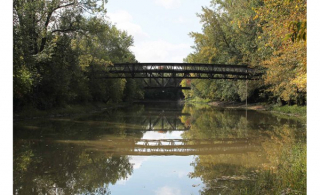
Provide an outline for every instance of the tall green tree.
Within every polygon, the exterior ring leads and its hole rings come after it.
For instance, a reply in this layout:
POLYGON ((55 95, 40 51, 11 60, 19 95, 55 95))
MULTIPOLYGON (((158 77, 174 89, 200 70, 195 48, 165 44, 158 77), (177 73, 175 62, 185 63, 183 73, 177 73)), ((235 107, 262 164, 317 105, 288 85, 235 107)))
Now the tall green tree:
POLYGON ((267 70, 264 79, 264 84, 268 86, 268 91, 270 91, 275 98, 280 98, 285 101, 290 103, 291 101, 302 105, 305 101, 307 80, 306 53, 306 0, 287 0, 283 1, 277 0, 272 0, 270 1, 265 1, 264 6, 257 8, 255 18, 260 21, 263 32, 258 35, 259 45, 258 53, 260 57, 261 63, 267 70))
MULTIPOLYGON (((70 36, 81 31, 81 23, 84 19, 82 14, 86 12, 94 13, 103 12, 105 1, 101 0, 83 0, 79 1, 75 0, 55 0, 51 1, 37 0, 13 0, 13 50, 14 54, 13 67, 13 74, 14 94, 15 106, 27 102, 34 101, 34 96, 41 86, 43 77, 42 73, 47 70, 44 66, 48 61, 52 60, 53 56, 57 50, 57 41, 62 41, 57 37, 62 36, 70 36)), ((59 63, 59 61, 54 62, 59 63)))
POLYGON ((241 0, 212 0, 210 8, 203 8, 202 13, 199 14, 200 20, 203 24, 203 33, 189 33, 195 40, 194 52, 188 55, 184 62, 203 63, 246 64, 251 67, 258 68, 265 70, 265 74, 261 81, 250 81, 248 85, 248 93, 246 93, 244 81, 210 81, 212 85, 205 81, 192 81, 192 92, 185 92, 186 97, 197 97, 224 100, 245 100, 247 96, 256 99, 260 97, 265 97, 272 101, 279 100, 283 100, 289 103, 303 104, 305 102, 306 88, 306 1, 302 0, 293 1, 289 0, 284 1, 276 0, 267 1, 241 0), (206 87, 210 92, 203 92, 206 87))
POLYGON ((106 11, 104 8, 106 1, 100 0, 55 0, 51 1, 35 0, 15 0, 13 8, 14 19, 13 24, 14 58, 13 62, 14 82, 14 106, 17 110, 26 104, 30 104, 40 109, 47 109, 68 104, 93 101, 106 102, 118 102, 124 99, 137 98, 141 98, 142 90, 138 87, 133 90, 125 90, 126 86, 129 88, 138 84, 130 82, 127 86, 125 79, 106 80, 98 76, 102 73, 106 75, 107 67, 113 65, 113 63, 136 62, 135 57, 129 48, 133 43, 133 37, 124 32, 119 30, 104 18, 106 11))
MULTIPOLYGON (((261 28, 256 25, 257 21, 254 20, 255 12, 252 8, 260 5, 262 1, 246 1, 242 0, 232 1, 211 1, 211 8, 202 8, 202 13, 198 15, 203 26, 203 33, 190 33, 190 35, 195 41, 195 45, 193 46, 194 52, 189 55, 185 60, 185 62, 194 63, 225 64, 246 64, 252 67, 258 64, 257 63, 255 52, 257 48, 256 38, 261 28)), ((196 81, 192 81, 192 90, 195 91, 194 96, 204 98, 223 100, 240 100, 242 101, 246 99, 246 91, 242 88, 246 85, 244 81, 215 80, 203 81, 196 81)), ((248 95, 249 97, 253 95, 255 90, 261 86, 256 82, 250 82, 248 95)))

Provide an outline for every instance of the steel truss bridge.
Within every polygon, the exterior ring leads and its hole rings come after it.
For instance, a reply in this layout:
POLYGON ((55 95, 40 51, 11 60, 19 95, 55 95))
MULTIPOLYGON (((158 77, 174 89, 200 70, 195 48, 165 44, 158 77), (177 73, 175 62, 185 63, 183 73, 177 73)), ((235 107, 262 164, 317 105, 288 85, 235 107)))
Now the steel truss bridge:
POLYGON ((243 80, 256 80, 260 78, 262 74, 257 69, 251 68, 246 65, 234 65, 212 64, 186 63, 118 63, 111 66, 107 68, 108 75, 100 75, 100 78, 105 78, 109 79, 118 78, 122 78, 143 79, 147 89, 167 88, 171 88, 190 89, 190 87, 181 87, 180 83, 182 79, 220 79, 243 80), (156 86, 153 86, 155 82, 156 86))
MULTIPOLYGON (((146 156, 155 155, 159 156, 164 155, 174 155, 178 156, 197 155, 208 155, 229 154, 242 153, 253 152, 257 152, 261 150, 261 145, 262 144, 251 138, 232 138, 210 139, 146 139, 128 138, 118 139, 110 139, 98 141, 68 141, 68 143, 73 143, 83 145, 89 150, 102 151, 100 152, 113 153, 119 155, 129 155, 146 156)), ((61 143, 66 142, 64 141, 60 141, 61 143)))

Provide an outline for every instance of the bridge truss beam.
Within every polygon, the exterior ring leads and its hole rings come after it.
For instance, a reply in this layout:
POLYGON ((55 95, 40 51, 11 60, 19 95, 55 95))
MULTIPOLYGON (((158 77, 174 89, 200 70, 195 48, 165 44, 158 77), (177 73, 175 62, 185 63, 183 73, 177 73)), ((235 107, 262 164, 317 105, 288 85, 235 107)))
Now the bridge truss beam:
POLYGON ((175 79, 182 79, 186 78, 191 79, 230 79, 249 80, 253 80, 258 79, 261 74, 254 69, 250 68, 246 65, 232 65, 210 64, 181 63, 124 63, 122 64, 114 64, 114 66, 109 66, 108 69, 109 74, 106 78, 151 78, 158 79, 162 78, 175 79))
POLYGON ((119 63, 108 67, 106 72, 98 73, 97 78, 114 79, 124 78, 129 79, 143 79, 145 85, 145 89, 160 89, 171 88, 188 90, 191 87, 181 87, 180 84, 183 79, 217 79, 240 80, 257 80, 261 78, 262 73, 256 70, 257 69, 250 68, 246 65, 234 65, 212 64, 184 63, 119 63))

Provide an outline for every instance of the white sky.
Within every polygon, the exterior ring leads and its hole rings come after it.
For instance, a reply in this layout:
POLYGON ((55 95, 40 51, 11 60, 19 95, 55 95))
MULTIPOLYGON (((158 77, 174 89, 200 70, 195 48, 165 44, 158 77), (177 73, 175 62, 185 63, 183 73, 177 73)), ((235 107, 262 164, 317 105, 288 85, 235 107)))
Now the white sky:
POLYGON ((119 29, 124 30, 134 37, 134 45, 131 49, 139 62, 183 62, 183 59, 193 50, 189 47, 193 45, 193 40, 188 34, 191 32, 201 32, 202 24, 201 26, 200 20, 196 15, 196 13, 201 13, 201 6, 210 6, 210 0, 134 0, 109 0, 106 5, 107 15, 112 23, 116 24, 119 29))

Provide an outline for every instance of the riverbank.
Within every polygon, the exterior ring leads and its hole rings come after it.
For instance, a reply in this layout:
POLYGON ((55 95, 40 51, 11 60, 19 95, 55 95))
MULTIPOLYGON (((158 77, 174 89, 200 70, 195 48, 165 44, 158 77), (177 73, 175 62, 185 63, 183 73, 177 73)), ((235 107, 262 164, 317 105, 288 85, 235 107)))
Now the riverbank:
MULTIPOLYGON (((30 106, 25 108, 21 111, 13 114, 13 119, 16 120, 30 119, 49 118, 58 117, 71 116, 98 112, 107 109, 111 109, 123 107, 130 105, 132 102, 124 102, 113 104, 115 103, 107 103, 97 102, 95 103, 90 103, 79 105, 68 105, 64 107, 55 108, 48 110, 43 111, 37 109, 30 106)), ((153 101, 147 100, 145 101, 134 101, 133 103, 148 103, 163 102, 194 103, 206 104, 215 107, 233 109, 244 109, 262 111, 266 111, 278 114, 301 117, 306 117, 306 106, 279 106, 267 104, 259 103, 249 103, 246 107, 246 104, 241 102, 223 101, 213 101, 211 102, 207 100, 197 101, 182 100, 176 101, 153 101)))
POLYGON ((85 114, 100 112, 106 109, 112 109, 117 108, 124 107, 130 104, 129 102, 124 102, 115 104, 113 103, 108 103, 96 102, 94 103, 88 103, 80 105, 79 104, 75 105, 68 105, 64 107, 60 107, 47 110, 41 110, 28 106, 19 112, 13 113, 13 119, 16 120, 35 119, 46 118, 63 117, 68 116, 68 117, 72 116, 76 116, 80 115, 85 114))
POLYGON ((250 110, 269 110, 270 108, 266 105, 258 104, 260 103, 248 104, 247 107, 245 103, 238 102, 226 101, 215 101, 213 102, 209 102, 208 104, 215 107, 230 108, 241 108, 246 109, 246 108, 250 110))
POLYGON ((298 105, 288 106, 289 105, 281 106, 274 105, 259 103, 249 103, 246 107, 246 103, 226 101, 215 101, 213 102, 208 102, 208 105, 215 106, 213 107, 229 108, 234 109, 232 108, 243 109, 253 110, 264 111, 269 111, 278 114, 283 114, 293 116, 306 117, 307 113, 306 114, 307 108, 306 106, 296 106, 298 105))

